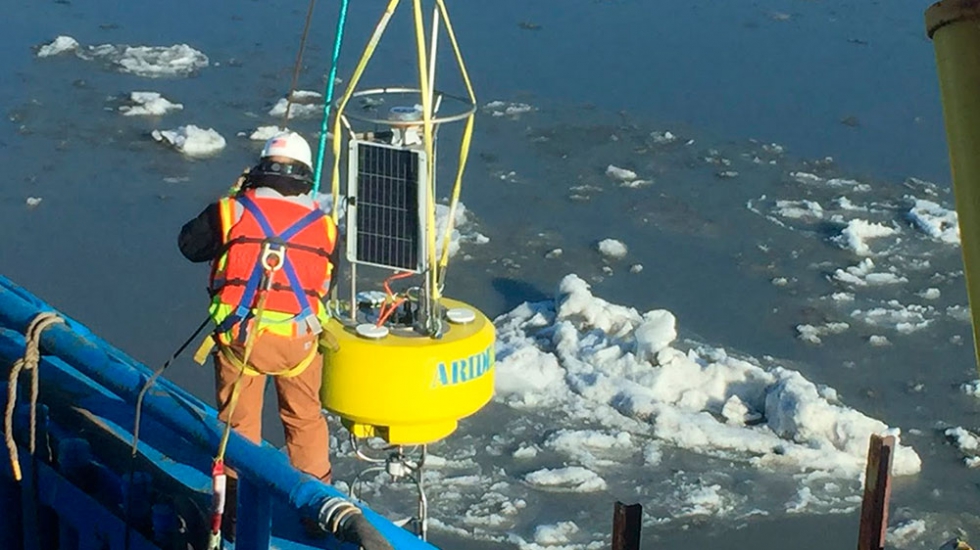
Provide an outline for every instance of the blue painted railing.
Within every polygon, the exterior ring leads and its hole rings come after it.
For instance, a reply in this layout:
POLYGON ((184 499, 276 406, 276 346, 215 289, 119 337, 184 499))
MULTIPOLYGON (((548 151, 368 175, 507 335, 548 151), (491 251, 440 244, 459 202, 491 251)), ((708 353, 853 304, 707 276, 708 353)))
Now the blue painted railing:
MULTIPOLYGON (((170 549, 181 529, 177 517, 185 530, 201 528, 192 520, 207 517, 210 498, 210 464, 224 429, 213 408, 161 377, 144 397, 137 473, 127 484, 135 400, 152 371, 6 278, 0 275, 0 373, 7 373, 26 348, 23 333, 37 313, 55 310, 67 323, 51 325, 41 334, 41 403, 37 435, 38 451, 33 458, 26 455, 26 391, 21 391, 15 423, 24 475, 22 483, 14 482, 5 458, 0 461, 0 505, 0 547, 117 550, 170 549)), ((237 550, 280 548, 354 548, 330 535, 319 539, 309 539, 300 526, 300 518, 315 519, 326 501, 346 495, 291 466, 285 455, 269 445, 259 446, 232 432, 225 462, 239 473, 237 537, 234 546, 237 550)), ((396 550, 435 549, 363 505, 364 515, 396 550)), ((0 382, 0 400, 5 400, 6 384, 0 382)), ((23 374, 21 388, 29 386, 23 374)))

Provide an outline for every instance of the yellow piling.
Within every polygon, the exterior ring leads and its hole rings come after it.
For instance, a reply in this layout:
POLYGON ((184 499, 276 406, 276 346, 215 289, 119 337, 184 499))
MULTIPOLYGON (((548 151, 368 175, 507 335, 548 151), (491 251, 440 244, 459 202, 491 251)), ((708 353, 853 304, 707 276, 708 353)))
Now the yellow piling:
POLYGON ((925 11, 926 32, 934 44, 949 153, 956 209, 958 214, 963 261, 974 334, 974 348, 978 366, 980 368, 980 0, 944 0, 934 4, 925 11))

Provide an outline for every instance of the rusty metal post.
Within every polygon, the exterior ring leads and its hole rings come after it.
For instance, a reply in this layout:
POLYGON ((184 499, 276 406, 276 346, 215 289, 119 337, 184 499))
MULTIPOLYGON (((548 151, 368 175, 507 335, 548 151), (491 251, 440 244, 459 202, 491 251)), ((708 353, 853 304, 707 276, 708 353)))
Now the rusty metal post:
POLYGON ((866 475, 860 519, 858 550, 883 550, 885 541, 891 485, 891 466, 895 443, 895 436, 871 435, 866 470, 866 475))
POLYGON ((614 510, 612 544, 612 550, 639 550, 640 546, 640 542, 642 511, 642 506, 639 504, 625 505, 623 502, 616 501, 614 510))

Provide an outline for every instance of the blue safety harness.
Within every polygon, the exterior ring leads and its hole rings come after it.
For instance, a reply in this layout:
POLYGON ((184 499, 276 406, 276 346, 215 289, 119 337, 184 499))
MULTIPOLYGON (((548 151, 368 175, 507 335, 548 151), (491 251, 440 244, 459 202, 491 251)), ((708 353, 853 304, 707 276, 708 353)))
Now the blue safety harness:
POLYGON ((250 276, 246 283, 242 297, 234 312, 226 317, 215 331, 221 333, 231 330, 235 323, 240 323, 238 340, 244 343, 247 323, 254 315, 251 310, 253 302, 260 289, 267 286, 266 276, 271 276, 271 271, 281 270, 285 272, 292 293, 301 309, 297 317, 301 319, 316 317, 292 264, 285 252, 292 245, 287 241, 306 228, 324 218, 326 214, 318 208, 311 211, 280 233, 276 233, 265 215, 248 196, 241 196, 236 199, 250 213, 254 216, 265 236, 261 241, 263 248, 256 260, 250 276), (264 259, 268 253, 280 257, 281 262, 269 272, 264 259))

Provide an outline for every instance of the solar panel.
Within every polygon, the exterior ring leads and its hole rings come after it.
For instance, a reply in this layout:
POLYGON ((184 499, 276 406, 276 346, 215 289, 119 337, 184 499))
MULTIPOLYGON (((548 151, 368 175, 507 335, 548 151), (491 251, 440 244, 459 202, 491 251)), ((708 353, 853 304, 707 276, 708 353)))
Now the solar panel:
POLYGON ((348 225, 348 261, 414 272, 424 271, 425 261, 422 216, 425 192, 425 151, 399 148, 380 143, 351 140, 350 145, 348 194, 353 198, 348 225))

